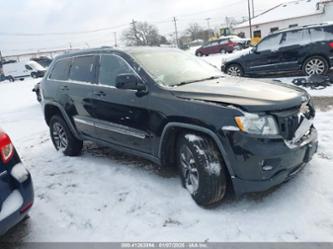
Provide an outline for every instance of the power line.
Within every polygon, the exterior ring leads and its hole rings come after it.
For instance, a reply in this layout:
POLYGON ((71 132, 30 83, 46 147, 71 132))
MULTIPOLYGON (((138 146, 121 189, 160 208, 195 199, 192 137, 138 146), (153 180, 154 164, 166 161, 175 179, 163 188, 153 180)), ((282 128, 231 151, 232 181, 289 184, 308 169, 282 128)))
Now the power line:
MULTIPOLYGON (((82 36, 89 35, 94 35, 99 32, 109 31, 108 37, 114 35, 113 40, 115 45, 118 45, 117 35, 110 31, 126 27, 128 27, 128 24, 121 24, 116 26, 100 28, 91 30, 85 30, 69 32, 61 32, 39 33, 34 33, 16 32, 12 33, 6 32, 0 32, 0 36, 8 36, 23 37, 29 37, 35 38, 39 37, 56 36, 73 36, 73 37, 54 39, 54 44, 58 40, 64 42, 64 39, 67 39, 67 43, 77 43, 83 42, 87 43, 91 39, 82 38, 82 36), (75 41, 79 39, 81 41, 75 41)), ((220 8, 209 9, 187 14, 179 15, 177 18, 175 17, 168 19, 166 19, 151 21, 148 23, 155 24, 161 24, 174 23, 174 26, 177 46, 179 45, 178 32, 178 22, 186 22, 188 17, 198 16, 198 15, 210 12, 220 11, 227 8, 241 3, 245 4, 244 0, 240 0, 224 6, 220 8)), ((203 17, 201 18, 191 19, 194 20, 198 20, 202 23, 206 20, 209 27, 211 23, 210 20, 217 20, 212 22, 214 23, 217 22, 218 17, 213 17, 208 20, 203 17)), ((94 37, 93 41, 94 40, 100 44, 105 35, 98 35, 102 37, 100 38, 94 37)), ((136 28, 136 21, 132 20, 131 24, 135 31, 136 36, 138 36, 136 28)), ((252 5, 252 15, 254 8, 252 5)), ((223 23, 222 18, 219 22, 223 23)), ((15 40, 14 42, 18 43, 19 41, 15 40)), ((25 41, 23 42, 34 42, 32 41, 25 41)), ((169 28, 172 28, 171 24, 169 28)))
MULTIPOLYGON (((125 27, 129 24, 121 24, 116 26, 115 26, 96 29, 90 30, 75 31, 65 32, 59 32, 39 33, 34 33, 16 32, 10 33, 12 32, 0 32, 0 36, 24 36, 22 37, 31 36, 53 36, 74 35, 78 35, 108 31, 125 27)), ((222 9, 236 5, 240 3, 244 3, 244 0, 242 0, 226 5, 223 6, 223 7, 205 10, 199 12, 195 12, 187 14, 179 15, 183 18, 186 17, 205 13, 214 11, 218 11, 222 9)), ((164 20, 153 22, 150 23, 157 23, 155 24, 171 22, 170 21, 171 17, 169 20, 164 20)))

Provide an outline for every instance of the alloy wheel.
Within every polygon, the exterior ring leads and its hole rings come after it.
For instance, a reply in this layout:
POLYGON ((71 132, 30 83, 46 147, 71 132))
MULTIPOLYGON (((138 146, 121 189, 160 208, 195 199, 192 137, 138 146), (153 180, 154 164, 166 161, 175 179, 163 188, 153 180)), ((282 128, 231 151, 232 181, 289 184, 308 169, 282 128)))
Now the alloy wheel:
POLYGON ((180 153, 180 160, 182 172, 185 182, 185 186, 188 191, 192 194, 196 193, 199 188, 199 174, 195 161, 193 154, 190 149, 187 145, 183 145, 181 148, 180 153))
POLYGON ((55 145, 57 149, 57 150, 65 151, 68 145, 68 140, 67 135, 64 128, 61 124, 56 122, 56 123, 53 124, 53 129, 52 134, 55 145))
POLYGON ((325 72, 325 63, 321 59, 315 58, 310 60, 309 60, 305 66, 305 71, 307 75, 322 74, 325 72))
POLYGON ((241 69, 237 66, 230 66, 227 71, 228 74, 232 76, 241 76, 241 69))

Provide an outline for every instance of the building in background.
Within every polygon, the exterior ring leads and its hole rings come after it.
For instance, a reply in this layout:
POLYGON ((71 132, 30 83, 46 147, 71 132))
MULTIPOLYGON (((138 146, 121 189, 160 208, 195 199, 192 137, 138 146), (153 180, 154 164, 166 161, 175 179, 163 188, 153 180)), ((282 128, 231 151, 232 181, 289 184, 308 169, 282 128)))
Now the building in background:
MULTIPOLYGON (((252 18, 252 34, 254 38, 262 38, 272 32, 282 29, 300 26, 323 23, 333 21, 333 0, 298 0, 281 4, 258 15, 252 18)), ((244 33, 247 38, 251 37, 250 36, 249 22, 247 21, 234 26, 234 33, 244 33)))

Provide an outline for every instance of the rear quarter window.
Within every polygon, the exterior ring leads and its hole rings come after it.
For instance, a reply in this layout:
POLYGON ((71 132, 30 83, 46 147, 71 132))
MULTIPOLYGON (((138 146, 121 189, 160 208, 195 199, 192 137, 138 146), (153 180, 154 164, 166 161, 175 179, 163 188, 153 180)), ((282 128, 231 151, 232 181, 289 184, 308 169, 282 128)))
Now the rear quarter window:
POLYGON ((331 39, 328 37, 331 36, 329 32, 327 32, 327 28, 323 29, 325 28, 319 27, 315 27, 317 28, 311 28, 309 29, 311 37, 311 41, 314 42, 318 42, 327 40, 331 39))
POLYGON ((71 59, 64 59, 55 63, 55 64, 49 78, 51 79, 58 80, 67 80, 68 78, 69 69, 71 64, 71 59))
POLYGON ((325 36, 326 40, 330 40, 333 41, 333 26, 328 26, 324 28, 325 36))

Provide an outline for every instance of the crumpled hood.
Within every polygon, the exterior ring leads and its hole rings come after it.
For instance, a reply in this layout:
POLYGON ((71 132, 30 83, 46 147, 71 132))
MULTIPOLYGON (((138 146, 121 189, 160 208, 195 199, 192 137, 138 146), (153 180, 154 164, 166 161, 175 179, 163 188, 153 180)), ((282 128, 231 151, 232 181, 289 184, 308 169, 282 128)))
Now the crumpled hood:
POLYGON ((218 80, 213 80, 194 83, 185 85, 172 89, 172 93, 179 98, 189 99, 212 102, 224 104, 229 104, 237 106, 247 111, 252 112, 274 111, 296 107, 308 99, 308 94, 304 90, 297 87, 291 86, 285 84, 273 82, 268 82, 235 77, 226 77, 218 80))

